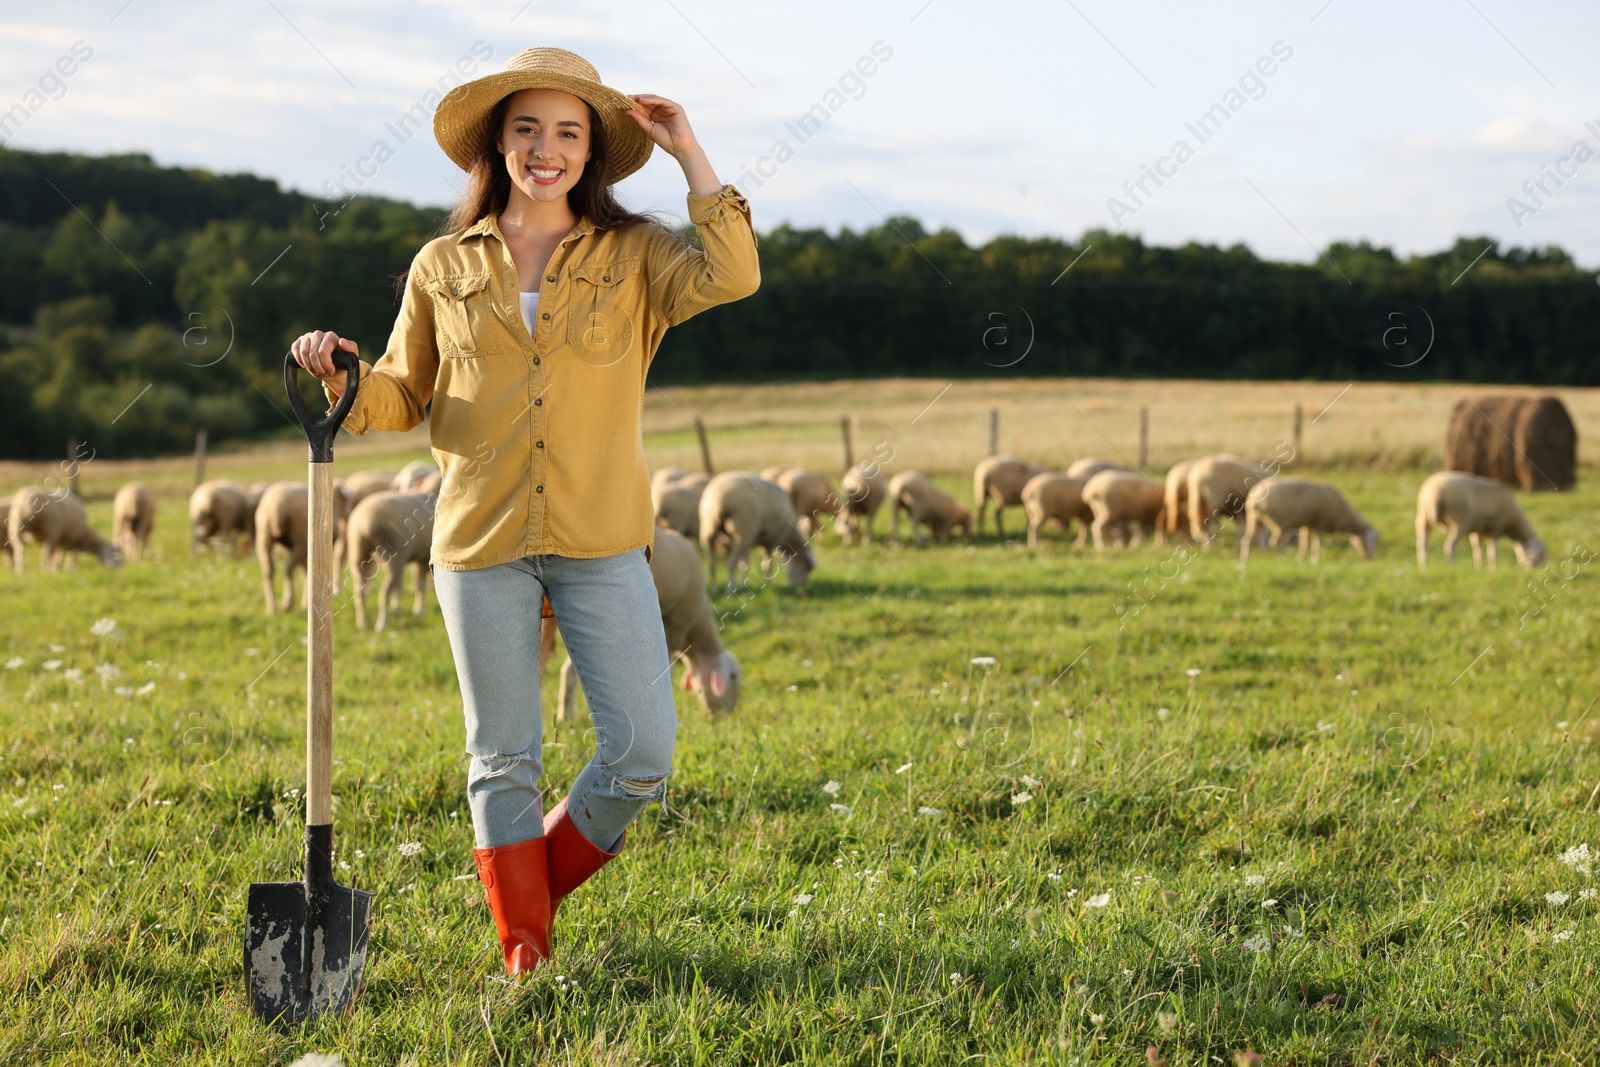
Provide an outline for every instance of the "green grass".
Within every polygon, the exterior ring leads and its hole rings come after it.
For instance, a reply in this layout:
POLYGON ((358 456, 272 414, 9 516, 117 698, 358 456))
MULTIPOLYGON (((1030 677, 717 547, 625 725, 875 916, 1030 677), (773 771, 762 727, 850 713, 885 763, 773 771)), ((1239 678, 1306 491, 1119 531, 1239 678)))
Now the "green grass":
MULTIPOLYGON (((0 677, 0 1063, 282 1064, 316 1050, 350 1063, 1141 1063, 1150 1044, 1172 1065, 1224 1063, 1251 1047, 1273 1064, 1576 1063, 1600 1058, 1593 961, 1600 960, 1600 884, 1557 859, 1580 841, 1600 850, 1596 810, 1600 620, 1593 565, 1567 561, 1575 544, 1600 551, 1594 479, 1576 493, 1523 497, 1558 572, 1541 615, 1522 618, 1529 578, 1504 551, 1497 573, 1414 564, 1408 522, 1420 473, 1330 474, 1385 535, 1373 563, 1330 541, 1318 568, 1263 554, 1242 574, 1229 547, 1175 567, 1157 546, 1099 556, 1053 538, 1037 552, 986 537, 977 546, 844 548, 825 533, 812 585, 720 599, 746 684, 739 711, 714 725, 681 690, 679 744, 667 803, 640 816, 623 854, 563 907, 555 962, 519 987, 506 983, 472 863, 455 673, 436 606, 375 636, 336 618, 335 829, 349 882, 378 893, 366 987, 352 1014, 285 1037, 259 1025, 245 1005, 241 958, 246 886, 296 876, 301 831, 304 615, 265 616, 254 559, 188 558, 178 495, 163 499, 158 560, 106 572, 89 560, 58 576, 0 577, 4 657, 25 661, 0 677), (1150 572, 1176 575, 1119 625, 1117 607, 1150 572)), ((588 755, 587 719, 555 729, 546 711, 548 787, 559 796, 588 755)))

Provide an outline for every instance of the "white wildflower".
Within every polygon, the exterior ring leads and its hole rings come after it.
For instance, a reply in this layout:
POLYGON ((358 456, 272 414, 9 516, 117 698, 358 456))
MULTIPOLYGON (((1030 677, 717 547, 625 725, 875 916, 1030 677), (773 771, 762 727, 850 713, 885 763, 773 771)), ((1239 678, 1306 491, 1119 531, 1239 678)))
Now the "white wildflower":
POLYGON ((422 853, 424 847, 418 842, 406 842, 397 846, 397 850, 401 856, 408 857, 413 857, 422 853))
POLYGON ((116 622, 109 618, 101 618, 91 625, 91 632, 95 637, 108 638, 117 634, 118 630, 116 622))
POLYGON ((1085 899, 1084 906, 1092 908, 1099 908, 1107 906, 1110 902, 1111 896, 1110 892, 1102 892, 1104 893, 1095 894, 1085 899))
POLYGON ((63 661, 56 659, 46 660, 41 666, 45 671, 54 671, 61 668, 63 661))
POLYGON ((792 903, 797 906, 804 906, 809 904, 815 899, 814 894, 806 893, 802 893, 793 898, 792 903))
POLYGON ((832 796, 837 796, 842 788, 842 783, 836 780, 830 779, 821 787, 822 791, 832 796))
POLYGON ((1244 883, 1248 886, 1261 886, 1265 884, 1266 879, 1264 875, 1253 874, 1244 876, 1244 883))
POLYGON ((69 668, 63 671, 63 677, 70 682, 77 683, 82 683, 85 674, 81 668, 69 668))
POLYGON ((1164 707, 1157 708, 1157 716, 1161 719, 1165 719, 1169 717, 1171 713, 1170 708, 1164 707))
POLYGON ((1262 953, 1268 951, 1271 946, 1271 942, 1269 938, 1264 935, 1255 935, 1245 940, 1242 945, 1244 949, 1253 953, 1262 953))
POLYGON ((6 661, 5 668, 9 670, 15 670, 25 665, 26 661, 23 657, 12 657, 6 661))
POLYGON ((1279 901, 1275 898, 1270 898, 1262 901, 1262 907, 1269 910, 1276 907, 1279 901))
POLYGON ((1188 668, 1185 673, 1188 677, 1193 678, 1197 677, 1202 673, 1200 668, 1188 668))
POLYGON ((1564 720, 1556 722, 1556 728, 1562 730, 1567 730, 1570 724, 1569 721, 1564 720))
POLYGON ((897 768, 894 773, 898 775, 902 774, 912 768, 914 762, 908 761, 897 768))
POLYGON ((1016 793, 1011 796, 1011 803, 1015 806, 1019 806, 1027 803, 1033 799, 1032 794, 1025 791, 1016 793))
POLYGON ((1563 930, 1555 931, 1551 934, 1551 939, 1552 943, 1560 943, 1569 940, 1574 936, 1575 928, 1568 928, 1563 930))
POLYGON ((1042 786, 1042 781, 1029 775, 1023 775, 1022 780, 1028 787, 1036 789, 1042 786))
POLYGON ((66 784, 62 783, 57 783, 52 785, 52 791, 65 791, 67 788, 66 784))
POLYGON ((1580 890, 1579 894, 1579 898, 1585 900, 1594 900, 1600 897, 1600 889, 1593 887, 1580 890))
POLYGON ((1334 724, 1319 719, 1316 725, 1316 730, 1319 732, 1326 732, 1331 730, 1334 728, 1334 724))
POLYGON ((787 686, 787 692, 797 692, 799 688, 797 684, 791 684, 787 686))
POLYGON ((962 976, 957 972, 953 972, 949 975, 949 979, 952 985, 959 985, 962 981, 962 976))
POLYGON ((978 656, 971 659, 970 664, 987 667, 995 665, 997 662, 996 658, 992 656, 978 656))
POLYGON ((942 816, 942 810, 929 806, 920 806, 917 813, 920 817, 927 817, 932 818, 942 816))
POLYGON ((154 691, 155 687, 155 682, 149 682, 135 690, 135 695, 147 695, 154 691))
POLYGON ((1282 925, 1283 938, 1290 940, 1304 939, 1303 929, 1297 928, 1290 925, 1282 925))
POLYGON ((852 808, 842 803, 832 803, 829 806, 832 811, 847 815, 852 813, 852 808))
POLYGON ((113 690, 116 695, 122 697, 131 697, 134 693, 134 688, 127 686, 118 686, 113 690))
POLYGON ((120 675, 120 668, 111 663, 103 663, 95 668, 96 673, 103 681, 108 681, 117 677, 120 675))
POLYGON ((1580 873, 1590 874, 1591 851, 1586 841, 1579 845, 1568 848, 1557 857, 1561 863, 1572 867, 1580 873))
POLYGON ((1057 869, 1047 873, 1047 879, 1054 881, 1059 881, 1063 878, 1060 869, 1057 869))
POLYGON ((65 645, 51 643, 53 644, 48 645, 49 650, 53 652, 63 652, 67 650, 65 645))
POLYGON ((1545 894, 1544 898, 1550 905, 1557 906, 1563 905, 1571 899, 1569 894, 1561 891, 1553 891, 1545 894))

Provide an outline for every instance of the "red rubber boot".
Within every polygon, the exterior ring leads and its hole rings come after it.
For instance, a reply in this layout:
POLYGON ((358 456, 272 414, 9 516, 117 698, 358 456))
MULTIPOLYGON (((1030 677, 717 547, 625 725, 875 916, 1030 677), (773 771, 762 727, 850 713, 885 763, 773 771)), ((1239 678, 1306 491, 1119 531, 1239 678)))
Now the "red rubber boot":
POLYGON ((617 843, 615 852, 605 852, 585 838, 568 816, 566 797, 544 817, 544 830, 548 861, 548 878, 549 914, 552 921, 562 899, 593 875, 603 866, 621 853, 626 837, 625 830, 617 843))
POLYGON ((549 934, 553 909, 549 893, 546 841, 541 837, 501 847, 473 849, 479 877, 485 888, 487 901, 495 921, 508 975, 515 975, 533 970, 550 956, 549 934))

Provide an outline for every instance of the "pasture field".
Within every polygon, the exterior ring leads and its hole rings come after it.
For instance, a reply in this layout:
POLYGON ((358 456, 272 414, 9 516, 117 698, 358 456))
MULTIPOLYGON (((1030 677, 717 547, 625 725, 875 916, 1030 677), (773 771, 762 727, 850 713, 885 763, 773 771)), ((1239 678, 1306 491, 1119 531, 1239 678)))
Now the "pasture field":
MULTIPOLYGON (((1306 431, 1301 468, 1333 482, 1381 531, 1374 562, 1330 538, 1316 567, 1265 551, 1239 567, 1236 528, 1192 558, 1156 544, 1098 554, 1050 534, 1038 550, 993 535, 926 549, 888 539, 851 547, 824 531, 811 583, 717 598, 745 685, 739 710, 714 723, 679 689, 679 743, 667 800, 631 827, 625 852, 562 907, 553 963, 519 986, 507 983, 471 859, 458 691, 441 617, 400 614, 382 635, 356 629, 344 584, 335 621, 335 818, 343 881, 378 893, 366 986, 351 1015, 284 1036, 258 1024, 245 1003, 241 964, 246 886, 298 875, 303 777, 304 612, 266 616, 254 556, 188 555, 189 460, 85 464, 80 486, 103 533, 116 485, 138 476, 161 494, 153 554, 116 572, 86 559, 62 574, 0 576, 0 1064, 283 1064, 315 1051, 350 1064, 1144 1063, 1232 1065, 1242 1049, 1274 1064, 1587 1063, 1600 1059, 1600 876, 1600 605, 1592 561, 1600 548, 1596 393, 1562 389, 1587 449, 1576 492, 1518 496, 1549 548, 1549 571, 1474 571, 1468 559, 1418 572, 1411 537, 1415 493, 1441 440, 1455 389, 1355 386, 1306 431)), ((991 406, 1001 409, 1001 449, 1059 462, 1136 443, 1136 407, 1151 405, 1151 468, 1211 447, 1270 458, 1298 398, 1309 422, 1342 383, 1058 383, 1077 407, 1050 402, 1051 383, 958 383, 919 416, 944 382, 650 391, 647 446, 655 464, 698 465, 687 416, 704 414, 722 467, 780 462, 838 470, 838 415, 858 414, 857 457, 888 441, 894 469, 920 465, 965 501, 991 406)), ((559 797, 589 754, 586 717, 555 727, 553 669, 545 699, 547 790, 559 797)), ((210 476, 301 477, 303 445, 213 455, 210 476)), ((427 455, 425 436, 341 439, 338 468, 390 467, 427 455)), ((0 465, 0 493, 53 472, 0 465)))

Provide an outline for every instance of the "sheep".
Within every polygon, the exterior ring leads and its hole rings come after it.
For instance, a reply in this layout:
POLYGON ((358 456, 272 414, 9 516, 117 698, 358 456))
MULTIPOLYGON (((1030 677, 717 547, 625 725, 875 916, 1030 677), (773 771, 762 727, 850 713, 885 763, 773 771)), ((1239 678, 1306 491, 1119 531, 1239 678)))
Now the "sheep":
POLYGON ((1275 477, 1258 482, 1249 491, 1246 498, 1245 529, 1241 544, 1241 561, 1248 560, 1251 546, 1263 526, 1271 532, 1271 547, 1281 547, 1286 532, 1299 530, 1297 559, 1305 560, 1309 548, 1313 563, 1320 561, 1321 536, 1324 532, 1349 534, 1353 546, 1367 559, 1375 557, 1378 535, 1374 527, 1354 510, 1334 486, 1303 479, 1275 477))
POLYGON ((981 529, 987 507, 991 501, 995 504, 995 526, 998 536, 1003 537, 1002 512, 1005 507, 1022 504, 1021 491, 1030 479, 1044 472, 1043 468, 1035 464, 1005 455, 988 456, 978 463, 974 471, 974 499, 978 509, 975 532, 981 529))
POLYGON ((1131 545, 1147 531, 1154 531, 1162 526, 1165 516, 1165 485, 1152 482, 1141 475, 1119 468, 1107 468, 1092 476, 1084 483, 1081 493, 1083 503, 1088 506, 1093 516, 1091 530, 1096 550, 1103 550, 1107 544, 1107 531, 1112 527, 1122 528, 1124 543, 1131 545))
POLYGON ((759 477, 765 480, 778 484, 781 475, 792 468, 781 465, 772 465, 762 469, 759 473, 759 477))
POLYGON ((800 528, 808 539, 815 538, 822 530, 820 515, 826 514, 837 518, 841 508, 841 503, 831 484, 823 475, 800 468, 785 468, 773 482, 788 493, 794 506, 800 528))
POLYGON ((309 492, 306 485, 293 482, 276 482, 269 485, 262 494, 255 512, 255 549, 260 567, 268 615, 279 611, 273 595, 273 581, 275 572, 274 549, 280 545, 288 549, 289 555, 280 610, 288 611, 293 607, 293 571, 298 568, 303 571, 307 565, 309 492))
POLYGON ((243 534, 246 548, 253 542, 255 509, 265 485, 260 483, 249 488, 227 479, 216 479, 202 483, 192 491, 189 503, 189 517, 192 536, 191 557, 203 547, 208 547, 217 535, 226 535, 231 551, 238 552, 239 544, 236 535, 243 534))
POLYGON ((1443 546, 1446 561, 1453 561, 1455 545, 1463 532, 1467 533, 1472 546, 1475 568, 1482 567, 1483 541, 1487 537, 1489 567, 1497 568, 1497 538, 1506 537, 1512 541, 1518 560, 1528 570, 1545 561, 1546 545, 1535 533, 1508 487, 1499 481, 1462 472, 1444 471, 1431 475, 1419 489, 1415 528, 1419 569, 1425 569, 1428 538, 1432 526, 1443 526, 1448 532, 1443 546))
POLYGON ((125 556, 139 561, 153 528, 156 510, 156 500, 152 491, 144 483, 133 482, 122 486, 113 497, 113 540, 123 549, 125 556))
POLYGON ((10 545, 8 529, 8 518, 10 507, 9 499, 0 500, 0 557, 10 557, 10 545))
POLYGON ((1242 522, 1246 498, 1252 486, 1268 477, 1267 471, 1258 466, 1228 454, 1217 454, 1194 460, 1187 473, 1187 504, 1191 537, 1197 542, 1207 542, 1220 531, 1220 518, 1226 514, 1242 522))
POLYGON ((657 525, 671 529, 693 540, 698 540, 699 518, 699 501, 711 476, 702 474, 691 475, 678 472, 677 477, 669 479, 652 479, 652 499, 657 525))
POLYGON ((352 512, 345 531, 346 555, 358 628, 366 628, 365 596, 369 562, 375 575, 378 563, 386 567, 386 578, 379 597, 375 630, 385 630, 391 601, 398 610, 404 569, 409 565, 415 565, 417 585, 413 614, 420 617, 424 612, 429 575, 430 553, 438 492, 408 493, 385 491, 366 497, 352 512))
POLYGON ((846 544, 852 541, 857 532, 861 532, 864 543, 871 544, 873 521, 886 496, 886 485, 881 470, 876 464, 863 461, 844 473, 840 482, 843 493, 842 509, 835 519, 835 527, 846 544))
MULTIPOLYGON (((735 710, 740 693, 741 668, 736 657, 725 647, 717 623, 717 616, 706 590, 705 575, 693 542, 665 528, 656 532, 649 564, 658 596, 668 654, 686 660, 684 687, 695 694, 714 720, 735 710)), ((575 714, 579 677, 570 657, 561 667, 556 722, 568 722, 575 714)), ((541 633, 540 673, 553 650, 557 621, 545 618, 541 633)))
POLYGON ((975 532, 972 512, 959 505, 954 498, 935 487, 924 473, 914 470, 898 472, 890 481, 887 491, 893 510, 891 533, 897 535, 901 512, 907 513, 917 545, 926 544, 926 536, 920 527, 926 526, 936 542, 944 542, 954 530, 959 529, 969 537, 975 532))
POLYGON ((1173 465, 1167 473, 1164 490, 1164 521, 1158 532, 1158 541, 1162 543, 1187 537, 1185 519, 1187 498, 1187 477, 1193 461, 1185 460, 1173 465))
POLYGON ((425 487, 430 480, 439 473, 438 468, 432 463, 425 461, 414 461, 405 465, 394 477, 389 488, 396 492, 403 493, 426 492, 425 487))
POLYGON ((700 500, 699 538, 709 560, 711 584, 716 585, 717 548, 726 547, 728 572, 727 589, 730 594, 747 584, 748 554, 752 545, 760 545, 767 553, 767 564, 775 553, 783 561, 790 585, 803 585, 816 565, 815 557, 798 526, 792 500, 780 487, 747 472, 723 472, 710 479, 700 500))
POLYGON ((31 486, 18 489, 12 496, 6 518, 7 538, 15 573, 23 574, 25 541, 31 540, 41 545, 43 552, 41 570, 47 574, 59 571, 69 552, 75 562, 78 552, 93 552, 103 565, 110 567, 122 566, 122 550, 96 533, 89 525, 84 504, 76 495, 55 496, 38 487, 31 486))
POLYGON ((1128 468, 1099 457, 1086 457, 1078 460, 1069 465, 1065 472, 1067 476, 1080 479, 1086 483, 1098 473, 1108 470, 1128 471, 1128 468))
POLYGON ((1086 543, 1094 516, 1092 511, 1084 501, 1082 495, 1086 481, 1059 473, 1046 472, 1035 476, 1024 485, 1021 497, 1028 520, 1028 544, 1030 548, 1037 548, 1040 531, 1046 522, 1054 520, 1065 534, 1074 518, 1080 525, 1075 544, 1080 547, 1086 543))
POLYGON ((672 467, 666 467, 652 472, 650 485, 653 495, 659 486, 663 487, 685 476, 686 472, 680 468, 672 467))

